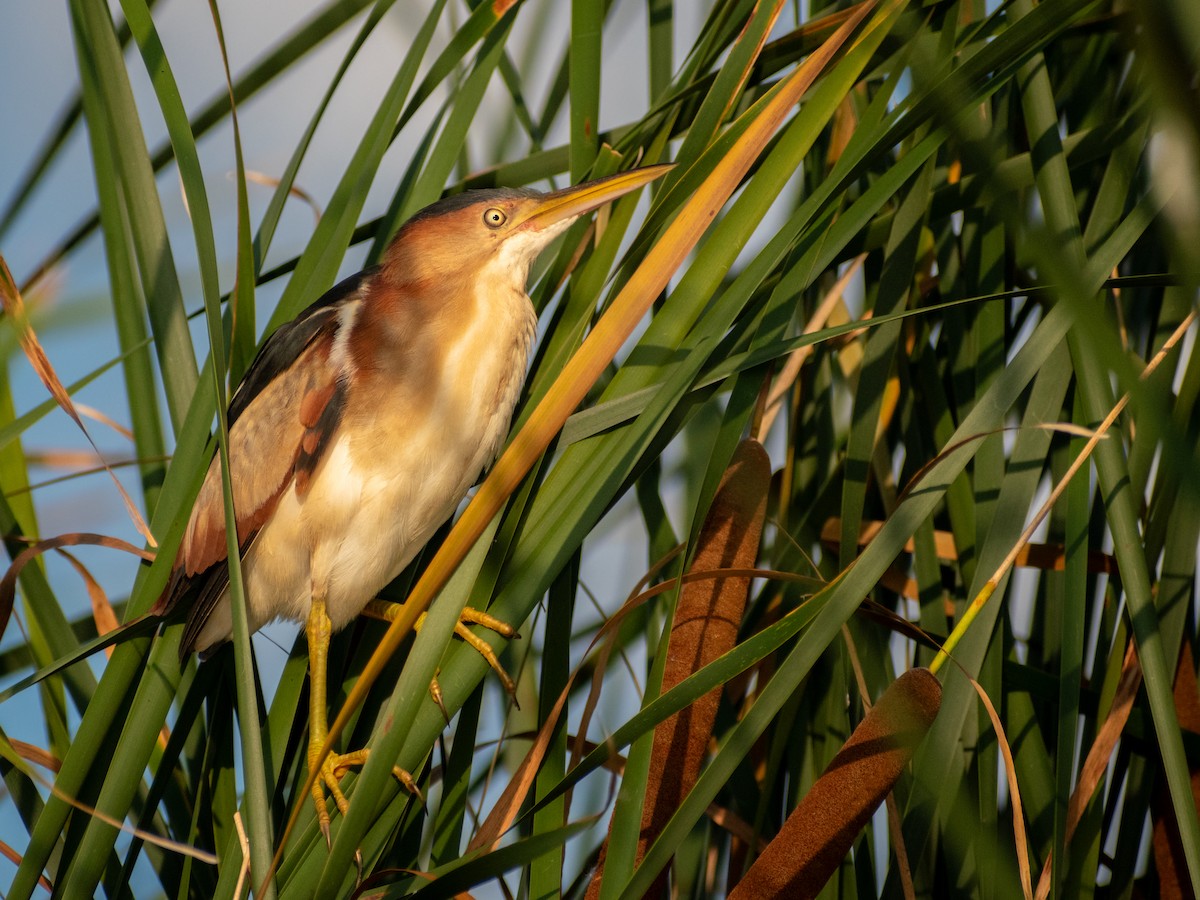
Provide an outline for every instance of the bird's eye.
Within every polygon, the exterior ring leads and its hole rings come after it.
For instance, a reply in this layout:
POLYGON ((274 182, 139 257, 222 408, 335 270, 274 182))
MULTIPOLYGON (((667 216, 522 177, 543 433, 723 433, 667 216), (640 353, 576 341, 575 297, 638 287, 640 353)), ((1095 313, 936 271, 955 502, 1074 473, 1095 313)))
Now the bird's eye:
POLYGON ((507 218, 506 214, 501 209, 495 208, 488 208, 483 215, 483 220, 486 225, 491 228, 497 228, 501 226, 506 222, 507 218))

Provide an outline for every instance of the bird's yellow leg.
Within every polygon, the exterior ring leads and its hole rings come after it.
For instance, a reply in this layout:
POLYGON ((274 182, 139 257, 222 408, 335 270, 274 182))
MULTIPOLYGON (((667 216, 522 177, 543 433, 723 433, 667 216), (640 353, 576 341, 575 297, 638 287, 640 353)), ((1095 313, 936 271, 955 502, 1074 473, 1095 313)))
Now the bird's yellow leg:
MULTIPOLYGON (((467 628, 467 624, 476 624, 487 628, 506 638, 511 639, 518 636, 516 630, 510 625, 486 613, 466 606, 460 614, 459 620, 455 627, 455 634, 480 654, 488 663, 502 683, 507 693, 511 695, 515 694, 515 684, 500 663, 492 647, 467 628)), ((363 611, 365 615, 388 622, 394 621, 399 615, 405 605, 378 599, 374 599, 368 603, 363 611)), ((427 614, 423 612, 417 619, 414 627, 418 630, 423 624, 427 614)))
MULTIPOLYGON (((345 817, 349 808, 349 802, 340 788, 340 779, 351 767, 365 765, 370 751, 366 748, 344 754, 330 752, 318 763, 328 736, 327 711, 327 670, 328 648, 332 629, 324 598, 314 593, 305 629, 309 652, 310 696, 310 716, 308 756, 309 772, 320 769, 312 788, 312 796, 316 809, 319 826, 328 844, 330 840, 330 818, 325 799, 325 790, 328 789, 340 813, 345 817)), ((409 773, 398 767, 393 767, 393 775, 411 792, 419 798, 420 792, 409 773)))

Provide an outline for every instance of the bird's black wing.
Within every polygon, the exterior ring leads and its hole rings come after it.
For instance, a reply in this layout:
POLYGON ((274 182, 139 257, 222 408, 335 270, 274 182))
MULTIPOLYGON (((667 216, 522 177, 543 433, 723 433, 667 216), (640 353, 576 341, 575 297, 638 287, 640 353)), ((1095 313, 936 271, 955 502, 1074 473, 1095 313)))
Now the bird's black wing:
POLYGON ((228 413, 228 423, 231 427, 254 399, 282 372, 288 369, 322 330, 328 327, 330 318, 336 318, 339 308, 346 302, 356 300, 365 285, 378 271, 378 267, 372 267, 345 279, 333 287, 293 319, 278 328, 265 342, 244 374, 230 402, 228 413))

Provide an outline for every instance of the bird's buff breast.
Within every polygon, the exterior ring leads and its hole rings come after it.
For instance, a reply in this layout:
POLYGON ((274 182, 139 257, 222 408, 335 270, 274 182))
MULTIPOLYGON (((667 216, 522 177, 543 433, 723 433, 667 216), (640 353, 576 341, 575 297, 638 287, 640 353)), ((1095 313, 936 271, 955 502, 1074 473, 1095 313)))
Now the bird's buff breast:
POLYGON ((485 466, 492 461, 505 437, 521 387, 536 323, 532 309, 522 291, 518 314, 504 317, 512 323, 507 329, 493 317, 479 316, 444 353, 439 377, 421 381, 437 386, 416 396, 402 384, 373 408, 347 408, 347 418, 303 496, 290 487, 244 560, 252 629, 279 615, 303 621, 308 612, 311 592, 323 590, 333 629, 340 629, 354 619, 371 599, 410 562, 438 527, 449 518, 485 466))

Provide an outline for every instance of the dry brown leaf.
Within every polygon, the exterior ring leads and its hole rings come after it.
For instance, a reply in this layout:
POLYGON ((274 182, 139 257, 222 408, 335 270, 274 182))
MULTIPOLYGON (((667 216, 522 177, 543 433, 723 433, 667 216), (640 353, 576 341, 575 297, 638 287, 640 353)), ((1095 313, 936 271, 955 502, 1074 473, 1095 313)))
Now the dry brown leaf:
MULTIPOLYGON (((105 592, 86 567, 73 555, 59 548, 58 553, 69 561, 84 582, 92 608, 93 616, 98 635, 103 635, 116 628, 119 624, 116 614, 105 592)), ((107 657, 111 657, 114 647, 109 647, 104 650, 107 657)))
POLYGON ((894 792, 890 792, 886 799, 886 806, 889 834, 896 860, 896 866, 901 883, 902 892, 905 900, 915 900, 916 894, 910 865, 903 833, 901 818, 894 792))
MULTIPOLYGON (((83 422, 72 399, 57 375, 27 318, 23 301, 4 258, 0 254, 0 305, 16 329, 22 349, 38 377, 59 405, 71 418, 81 430, 98 457, 103 461, 103 457, 83 422)), ((153 536, 132 500, 113 472, 109 469, 109 474, 123 501, 131 521, 150 546, 157 546, 153 536)), ((4 622, 0 619, 0 634, 2 634, 4 622)))
MULTIPOLYGON (((293 183, 288 190, 289 195, 305 203, 310 209, 314 216, 314 222, 318 224, 323 214, 320 206, 312 195, 304 189, 293 183)), ((246 169, 243 174, 247 182, 258 184, 274 188, 278 187, 281 181, 277 178, 255 170, 246 169)), ((230 173, 230 178, 236 178, 235 173, 230 173)))
POLYGON ((9 738, 9 743, 21 758, 54 772, 58 773, 61 767, 61 760, 47 750, 17 739, 9 738))
MULTIPOLYGON (((68 469, 77 470, 94 467, 98 471, 103 471, 103 466, 95 467, 97 458, 95 453, 85 450, 50 448, 52 449, 30 449, 25 452, 25 458, 29 464, 51 469, 68 469)), ((113 465, 115 461, 104 459, 106 464, 113 465)))
POLYGON ((101 546, 122 550, 138 556, 147 561, 153 561, 155 556, 153 552, 144 550, 117 538, 98 534, 81 532, 66 534, 36 542, 19 553, 0 580, 0 638, 4 634, 13 610, 17 578, 25 565, 48 550, 56 550, 68 546, 88 545, 101 546))
POLYGON ((1131 641, 1127 650, 1111 711, 1099 731, 1080 773, 1079 779, 1068 808, 1067 830, 1068 840, 1078 825, 1085 806, 1099 784, 1107 768, 1109 760, 1130 715, 1141 681, 1141 671, 1137 660, 1135 644, 1131 641))
POLYGON ((1009 790, 1016 852, 1023 895, 1027 900, 1032 900, 1031 872, 1029 860, 1029 851, 1019 787, 1017 780, 1014 760, 1000 719, 987 693, 976 680, 967 676, 972 686, 979 696, 988 714, 1004 760, 1006 778, 1009 790))
MULTIPOLYGON (((1141 670, 1137 660, 1135 643, 1131 640, 1128 644, 1111 709, 1098 731, 1081 770, 1069 803, 1065 833, 1065 843, 1069 844, 1087 805, 1107 771, 1109 761, 1131 713, 1141 681, 1141 670)), ((1050 894, 1052 855, 1048 855, 1040 875, 1035 900, 1044 900, 1050 894)))
POLYGON ((74 405, 79 414, 106 426, 131 442, 135 439, 131 429, 117 422, 105 413, 89 405, 75 401, 74 405))
POLYGON ((754 847, 756 852, 761 852, 767 844, 766 840, 755 830, 754 826, 728 808, 714 803, 707 808, 706 814, 713 823, 738 838, 745 843, 754 847))
POLYGON ((858 121, 854 94, 846 94, 835 113, 825 160, 827 168, 831 170, 841 157, 857 127, 858 121))

